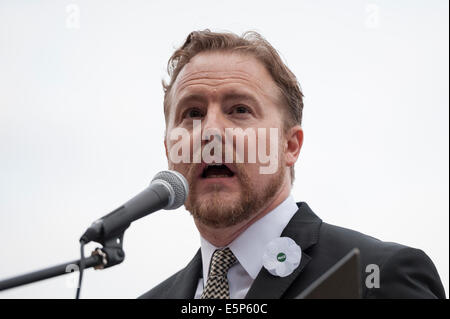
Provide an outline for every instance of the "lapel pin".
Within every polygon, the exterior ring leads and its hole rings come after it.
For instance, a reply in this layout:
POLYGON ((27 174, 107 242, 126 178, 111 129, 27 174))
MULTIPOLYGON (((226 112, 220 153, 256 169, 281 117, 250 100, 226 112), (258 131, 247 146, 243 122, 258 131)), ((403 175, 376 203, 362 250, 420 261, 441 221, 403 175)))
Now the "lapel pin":
POLYGON ((296 244, 294 240, 288 237, 279 237, 269 242, 266 246, 263 256, 263 265, 272 275, 280 277, 285 277, 289 275, 299 266, 301 258, 301 250, 300 246, 296 244))

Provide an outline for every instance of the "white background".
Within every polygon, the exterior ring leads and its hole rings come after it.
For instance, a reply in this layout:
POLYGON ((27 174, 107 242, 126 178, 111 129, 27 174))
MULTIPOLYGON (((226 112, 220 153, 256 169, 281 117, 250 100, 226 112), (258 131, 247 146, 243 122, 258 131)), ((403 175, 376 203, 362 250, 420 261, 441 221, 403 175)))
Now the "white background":
MULTIPOLYGON (((296 169, 298 178, 292 191, 297 201, 306 201, 324 221, 360 231, 386 241, 393 241, 422 249, 432 258, 449 294, 449 93, 448 0, 418 1, 191 1, 2 1, 0 8, 0 279, 79 258, 78 238, 92 221, 117 207, 146 187, 155 173, 168 167, 162 147, 164 127, 161 82, 168 58, 192 30, 210 28, 216 31, 228 30, 238 33, 248 30, 258 30, 276 47, 299 79, 305 95, 304 123, 305 141, 296 169)), ((132 225, 125 237, 124 247, 127 257, 123 264, 104 271, 86 270, 82 294, 83 298, 134 298, 157 284, 187 264, 199 247, 199 236, 188 212, 180 209, 172 212, 158 212, 132 225)), ((74 298, 76 275, 69 275, 0 293, 0 298, 74 298)))

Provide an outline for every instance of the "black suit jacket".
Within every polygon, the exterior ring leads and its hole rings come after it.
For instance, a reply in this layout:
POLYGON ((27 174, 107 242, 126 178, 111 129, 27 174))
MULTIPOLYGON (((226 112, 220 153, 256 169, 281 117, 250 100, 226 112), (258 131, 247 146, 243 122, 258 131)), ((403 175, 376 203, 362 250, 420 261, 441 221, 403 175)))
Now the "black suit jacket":
MULTIPOLYGON (((281 235, 292 238, 302 249, 302 257, 299 267, 290 275, 286 277, 277 277, 272 275, 263 267, 246 295, 246 299, 268 298, 266 299, 294 298, 355 247, 360 249, 362 288, 363 298, 445 298, 445 292, 435 266, 427 255, 423 251, 398 244, 389 242, 384 242, 358 232, 324 223, 313 212, 305 202, 297 204, 299 208, 281 235), (380 272, 380 288, 367 288, 365 283, 367 275, 366 266, 370 264, 375 264, 379 266, 380 272)), ((202 275, 202 263, 200 249, 195 256, 186 267, 138 298, 150 298, 193 299, 195 294, 199 279, 202 275)))

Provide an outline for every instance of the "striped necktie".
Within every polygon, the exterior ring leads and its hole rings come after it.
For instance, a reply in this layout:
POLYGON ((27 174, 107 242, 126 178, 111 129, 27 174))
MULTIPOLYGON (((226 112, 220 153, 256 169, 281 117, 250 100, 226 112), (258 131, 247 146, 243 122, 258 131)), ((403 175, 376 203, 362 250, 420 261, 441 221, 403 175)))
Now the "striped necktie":
POLYGON ((227 273, 230 267, 236 262, 236 258, 228 247, 221 250, 216 250, 213 254, 208 278, 206 286, 203 291, 200 299, 230 299, 228 281, 227 277, 227 273))

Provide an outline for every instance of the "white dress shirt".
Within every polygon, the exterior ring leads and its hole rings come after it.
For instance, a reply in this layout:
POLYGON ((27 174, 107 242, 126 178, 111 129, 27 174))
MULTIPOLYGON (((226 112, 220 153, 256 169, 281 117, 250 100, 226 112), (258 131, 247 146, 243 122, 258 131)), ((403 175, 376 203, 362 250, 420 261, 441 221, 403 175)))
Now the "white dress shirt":
MULTIPOLYGON (((254 223, 248 228, 231 243, 228 246, 236 257, 237 261, 229 270, 227 276, 229 284, 230 294, 230 299, 244 299, 247 293, 262 267, 262 258, 266 245, 274 239, 280 237, 282 232, 298 209, 295 201, 291 194, 276 208, 254 223)), ((220 249, 225 247, 215 247, 200 235, 203 273, 203 278, 200 277, 194 299, 200 298, 207 281, 210 262, 213 254, 216 249, 220 249)))

